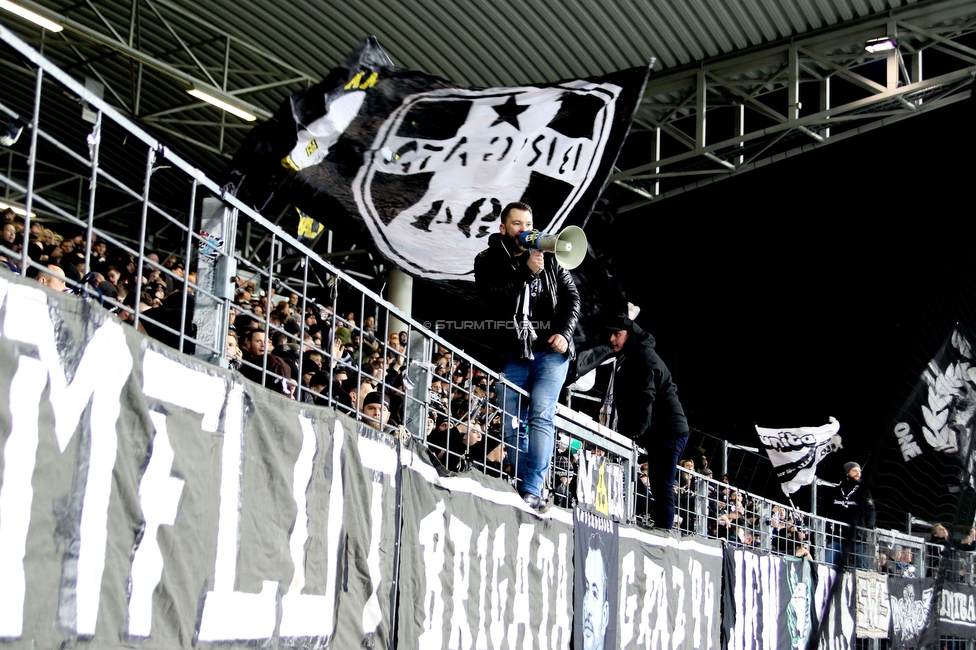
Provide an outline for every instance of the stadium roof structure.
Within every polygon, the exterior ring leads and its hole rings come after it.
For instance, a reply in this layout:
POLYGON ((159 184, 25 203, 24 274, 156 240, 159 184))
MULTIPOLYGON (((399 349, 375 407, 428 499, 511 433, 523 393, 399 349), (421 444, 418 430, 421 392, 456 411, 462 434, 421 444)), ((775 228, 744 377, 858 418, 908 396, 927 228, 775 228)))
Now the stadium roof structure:
MULTIPOLYGON (((620 0, 608 2, 525 0, 385 0, 288 3, 263 0, 16 0, 20 4, 64 27, 52 33, 3 10, 0 21, 68 72, 104 93, 104 98, 209 175, 218 176, 252 124, 190 96, 190 88, 208 89, 265 120, 291 92, 320 80, 367 35, 375 35, 397 65, 421 70, 464 84, 483 86, 512 85, 602 74, 655 61, 644 98, 608 189, 620 211, 632 210, 775 161, 964 99, 976 74, 976 2, 965 0, 620 0), (868 41, 890 39, 892 50, 867 51, 868 41)), ((31 114, 12 97, 30 97, 35 79, 29 67, 9 56, 2 61, 11 111, 31 114)), ((65 101, 66 116, 75 121, 82 106, 65 101)))

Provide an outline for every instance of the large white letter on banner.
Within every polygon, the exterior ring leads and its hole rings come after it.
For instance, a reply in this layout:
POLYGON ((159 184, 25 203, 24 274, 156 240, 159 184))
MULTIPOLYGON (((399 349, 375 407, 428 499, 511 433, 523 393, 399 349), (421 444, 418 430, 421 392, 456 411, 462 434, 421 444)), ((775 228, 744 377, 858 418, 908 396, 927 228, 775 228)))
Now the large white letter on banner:
POLYGON ((515 593, 513 601, 513 616, 508 628, 508 644, 509 648, 515 648, 516 644, 519 626, 524 626, 525 641, 523 645, 526 649, 532 647, 531 614, 531 608, 529 600, 530 582, 529 571, 531 566, 530 555, 530 545, 535 533, 535 526, 531 524, 521 524, 519 528, 518 543, 515 562, 515 593))
POLYGON ((669 648, 670 635, 669 630, 670 617, 668 611, 668 595, 664 568, 652 562, 650 558, 643 557, 643 567, 645 578, 645 592, 637 643, 651 649, 664 648, 669 648), (651 622, 651 615, 654 614, 653 628, 651 622))
POLYGON ((3 481, 0 487, 0 586, 0 638, 18 638, 22 635, 26 584, 24 563, 33 496, 32 478, 35 465, 38 442, 39 397, 47 381, 47 372, 38 360, 27 357, 20 357, 17 370, 12 381, 10 393, 11 431, 3 450, 3 481))
POLYGON ((371 536, 367 559, 367 564, 372 592, 364 606, 362 621, 362 629, 364 636, 375 633, 383 617, 380 602, 381 567, 380 556, 380 546, 383 516, 383 492, 382 475, 389 475, 391 486, 395 487, 395 480, 398 461, 396 451, 388 446, 361 436, 358 440, 359 453, 363 466, 381 473, 374 475, 371 485, 372 492, 371 503, 371 536))
MULTIPOLYGON (((325 628, 326 618, 323 613, 334 604, 326 601, 325 596, 301 593, 306 584, 305 565, 305 546, 308 539, 308 517, 306 493, 313 473, 313 463, 317 445, 317 438, 310 419, 302 416, 299 420, 303 436, 302 447, 294 469, 293 484, 293 496, 297 505, 297 517, 289 542, 289 548, 294 569, 293 578, 287 592, 282 598, 282 618, 280 632, 282 637, 306 636, 311 637, 331 637, 332 629, 325 628)), ((330 580, 334 579, 334 569, 330 564, 330 580)))
POLYGON ((505 539, 505 524, 501 523, 496 529, 492 547, 492 569, 491 620, 489 632, 492 647, 496 650, 500 650, 504 639, 504 630, 508 607, 508 577, 499 582, 499 568, 504 565, 506 556, 505 539))
POLYGON ((620 593, 618 602, 622 604, 619 609, 619 633, 621 646, 625 647, 634 639, 634 630, 635 614, 638 603, 637 593, 628 595, 629 588, 636 582, 636 559, 634 551, 630 551, 621 559, 620 586, 620 593))
POLYGON ((47 372, 50 389, 50 401, 55 417, 55 431, 60 450, 64 451, 78 427, 82 413, 91 402, 89 458, 79 457, 80 462, 88 466, 76 469, 79 473, 87 471, 79 528, 79 551, 77 559, 65 556, 59 617, 61 625, 83 636, 94 635, 97 619, 106 548, 108 508, 118 444, 116 426, 120 410, 121 391, 131 371, 132 362, 121 323, 108 319, 100 326, 87 344, 69 384, 58 353, 46 294, 42 289, 10 283, 6 288, 6 313, 3 333, 6 338, 36 346, 41 363, 47 372))
POLYGON ((556 584, 556 607, 555 624, 552 630, 550 647, 568 649, 572 633, 572 627, 570 615, 569 575, 568 568, 567 549, 569 542, 568 534, 559 533, 557 550, 558 560, 556 584))
POLYGON ((419 522, 418 536, 420 545, 424 548, 424 564, 426 584, 423 602, 424 620, 424 631, 418 639, 418 647, 434 650, 442 647, 444 605, 440 575, 445 563, 445 505, 443 499, 437 503, 434 510, 419 522))
POLYGON ((222 451, 216 561, 213 590, 206 594, 199 634, 200 641, 223 641, 270 638, 274 632, 276 613, 277 581, 263 581, 262 592, 255 594, 235 591, 240 517, 241 475, 243 468, 243 385, 234 383, 227 400, 222 451))
POLYGON ((147 637, 151 634, 152 616, 152 595, 162 576, 163 558, 157 539, 157 531, 161 525, 173 526, 176 517, 184 481, 170 475, 175 455, 169 440, 165 414, 149 412, 155 431, 150 459, 139 488, 140 502, 145 522, 144 534, 135 551, 131 569, 131 591, 129 601, 129 635, 136 637, 147 637))
POLYGON ((488 551, 489 530, 486 524, 479 535, 476 546, 476 551, 479 562, 479 579, 480 583, 478 609, 478 622, 476 640, 476 648, 483 649, 488 648, 486 624, 486 605, 488 584, 487 573, 488 551))
POLYGON ((467 615, 466 604, 470 582, 470 545, 472 533, 472 529, 452 514, 448 528, 454 550, 453 559, 453 589, 451 627, 448 646, 449 650, 469 650, 472 644, 472 637, 467 615))
MULTIPOLYGON (((169 439, 165 415, 151 410, 149 414, 155 430, 151 455, 139 487, 140 503, 145 521, 145 531, 135 550, 131 571, 131 592, 129 600, 129 635, 136 637, 150 636, 152 621, 152 595, 161 578, 163 566, 163 559, 157 540, 159 526, 174 524, 184 484, 183 480, 171 476, 174 453, 169 439)), ((201 428, 208 432, 216 431, 226 394, 226 384, 223 379, 188 367, 160 353, 150 349, 145 353, 143 365, 143 392, 149 398, 202 414, 201 428)))
POLYGON ((545 648, 550 647, 548 630, 550 613, 551 592, 554 585, 555 565, 555 546, 552 541, 540 534, 538 556, 536 566, 540 573, 542 613, 538 629, 539 641, 539 646, 545 648))

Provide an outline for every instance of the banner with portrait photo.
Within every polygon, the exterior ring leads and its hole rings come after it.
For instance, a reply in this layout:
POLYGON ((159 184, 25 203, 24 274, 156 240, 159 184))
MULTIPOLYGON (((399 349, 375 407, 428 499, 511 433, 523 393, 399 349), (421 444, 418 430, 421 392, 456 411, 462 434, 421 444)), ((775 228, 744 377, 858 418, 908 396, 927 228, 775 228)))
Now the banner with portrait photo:
POLYGON ((616 625, 614 613, 618 611, 618 549, 617 524, 609 518, 578 507, 574 511, 575 562, 574 599, 574 648, 582 648, 586 650, 601 650, 615 647, 616 625))

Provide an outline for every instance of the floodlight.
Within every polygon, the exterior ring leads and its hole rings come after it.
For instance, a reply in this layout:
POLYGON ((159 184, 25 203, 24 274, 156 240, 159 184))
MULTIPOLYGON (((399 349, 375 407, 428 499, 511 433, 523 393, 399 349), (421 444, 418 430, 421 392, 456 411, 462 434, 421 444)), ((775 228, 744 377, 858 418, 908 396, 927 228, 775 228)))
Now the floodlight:
POLYGON ((43 28, 53 32, 59 32, 63 30, 63 26, 46 18, 28 9, 7 0, 0 0, 0 8, 12 13, 43 28))
POLYGON ((865 45, 865 50, 872 53, 888 51, 896 49, 897 43, 895 39, 891 37, 887 36, 868 40, 865 45))
POLYGON ((204 89, 194 86, 187 90, 189 94, 205 102, 217 107, 246 121, 251 122, 256 120, 256 116, 239 104, 231 97, 221 93, 215 89, 204 89))

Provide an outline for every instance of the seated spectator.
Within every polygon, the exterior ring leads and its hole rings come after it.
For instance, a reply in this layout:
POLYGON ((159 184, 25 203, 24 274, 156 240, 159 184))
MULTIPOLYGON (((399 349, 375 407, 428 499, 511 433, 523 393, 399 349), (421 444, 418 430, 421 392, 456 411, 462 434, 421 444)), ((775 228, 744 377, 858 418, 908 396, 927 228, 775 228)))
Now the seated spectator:
POLYGON ((933 525, 928 543, 925 547, 925 564, 928 575, 934 576, 944 562, 948 562, 951 549, 950 544, 950 535, 948 530, 943 524, 937 523, 933 525))
POLYGON ((807 539, 808 535, 808 531, 805 527, 797 525, 790 521, 786 521, 781 529, 777 530, 773 538, 773 548, 782 555, 797 556, 801 547, 807 546, 807 553, 803 556, 809 556, 809 548, 807 539))
POLYGON ((736 539, 738 544, 745 547, 758 548, 760 545, 760 541, 754 537, 751 530, 743 526, 738 526, 736 529, 736 539))
POLYGON ((891 551, 890 547, 884 546, 879 547, 876 572, 883 574, 887 574, 890 570, 890 562, 889 558, 891 551))
POLYGON ((372 391, 366 395, 363 401, 362 413, 364 422, 382 431, 386 431, 391 415, 388 398, 377 391, 372 391))
POLYGON ((239 346, 237 334, 236 330, 229 330, 227 336, 227 341, 225 351, 225 357, 228 361, 228 367, 233 370, 239 370, 241 365, 242 351, 239 346))
POLYGON ((894 552, 892 558, 894 561, 894 566, 890 568, 890 573, 899 577, 914 578, 917 576, 917 568, 913 565, 914 557, 913 548, 906 546, 896 546, 893 549, 894 552))
POLYGON ((711 535, 719 539, 730 540, 736 539, 735 528, 732 522, 726 514, 721 514, 716 518, 714 527, 710 532, 711 535))
POLYGON ((697 496, 697 479, 695 475, 695 468, 694 461, 690 459, 681 460, 680 466, 684 471, 679 471, 676 477, 678 485, 674 488, 677 495, 677 513, 680 520, 679 528, 683 534, 693 534, 695 530, 695 516, 697 496))
POLYGON ((71 292, 65 281, 65 274, 61 267, 55 264, 47 264, 47 271, 40 271, 37 276, 38 282, 57 292, 71 292))
POLYGON ((971 526, 967 535, 961 539, 958 545, 958 549, 962 551, 976 551, 976 526, 971 526))
POLYGON ((241 372, 245 377, 283 394, 292 396, 290 383, 291 377, 291 371, 287 363, 277 356, 271 353, 273 346, 267 344, 266 336, 264 330, 260 328, 255 328, 248 332, 244 339, 242 348, 243 352, 241 372), (266 349, 267 347, 267 374, 263 373, 266 349))
MULTIPOLYGON (((196 327, 192 319, 195 298, 191 295, 186 295, 186 313, 183 312, 183 293, 175 292, 166 298, 159 307, 155 307, 143 312, 144 317, 139 320, 139 330, 145 333, 168 346, 179 349, 180 341, 181 316, 183 320, 183 332, 187 337, 196 338, 196 327)), ((108 281, 100 283, 99 288, 105 296, 113 296, 112 292, 117 290, 108 281)), ((191 355, 195 353, 195 344, 192 340, 184 339, 182 351, 191 355)))

